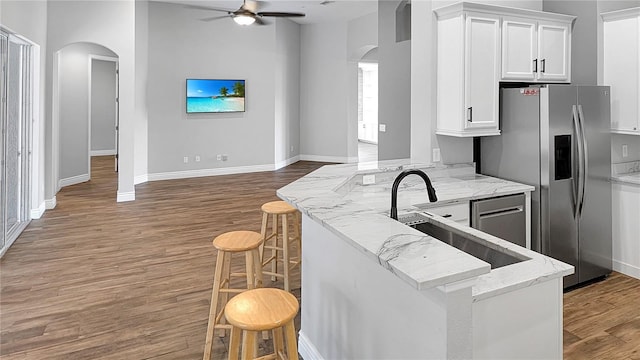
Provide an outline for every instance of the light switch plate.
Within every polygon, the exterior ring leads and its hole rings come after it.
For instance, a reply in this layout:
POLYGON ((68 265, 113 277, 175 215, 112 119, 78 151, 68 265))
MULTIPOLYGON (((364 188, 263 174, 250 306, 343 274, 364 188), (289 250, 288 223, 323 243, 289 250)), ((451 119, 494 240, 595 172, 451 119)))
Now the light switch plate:
POLYGON ((386 124, 379 124, 379 131, 382 132, 386 132, 386 124))

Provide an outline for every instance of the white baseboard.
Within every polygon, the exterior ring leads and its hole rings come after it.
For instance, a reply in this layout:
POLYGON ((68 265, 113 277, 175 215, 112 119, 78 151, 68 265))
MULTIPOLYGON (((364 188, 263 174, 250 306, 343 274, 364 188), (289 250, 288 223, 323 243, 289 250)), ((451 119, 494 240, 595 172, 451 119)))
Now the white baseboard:
POLYGON ((613 270, 635 278, 640 280, 640 267, 625 263, 614 259, 613 262, 613 270))
POLYGON ((298 159, 305 161, 323 162, 334 163, 344 163, 357 162, 359 158, 355 157, 348 157, 332 156, 310 155, 300 155, 298 159))
POLYGON ((30 218, 33 219, 40 219, 44 213, 46 209, 46 204, 47 203, 43 202, 35 209, 31 209, 30 214, 30 218))
POLYGON ((316 348, 304 334, 302 331, 300 331, 298 341, 298 351, 302 358, 306 360, 322 360, 324 359, 316 348))
POLYGON ((45 199, 45 207, 47 210, 55 208, 57 204, 57 200, 55 196, 51 199, 45 199))
POLYGON ((59 180, 59 187, 61 188, 63 187, 72 185, 77 184, 91 180, 89 174, 83 174, 81 175, 80 175, 68 178, 62 179, 59 180))
POLYGON ((117 192, 117 202, 121 202, 134 201, 135 199, 135 191, 130 191, 132 192, 117 192))
POLYGON ((167 180, 200 177, 223 175, 246 173, 270 171, 274 171, 274 164, 268 165, 259 165, 249 166, 231 167, 221 168, 205 169, 181 171, 161 173, 148 174, 148 181, 152 181, 167 180))
POLYGON ((110 150, 94 150, 90 151, 90 156, 103 156, 116 155, 116 150, 114 149, 110 150))
POLYGON ((300 156, 294 156, 294 157, 284 160, 285 161, 276 162, 275 166, 275 170, 277 170, 292 164, 296 162, 300 161, 300 156))
POLYGON ((134 177, 134 185, 135 185, 148 182, 149 181, 148 176, 148 174, 142 174, 144 175, 139 175, 134 177))

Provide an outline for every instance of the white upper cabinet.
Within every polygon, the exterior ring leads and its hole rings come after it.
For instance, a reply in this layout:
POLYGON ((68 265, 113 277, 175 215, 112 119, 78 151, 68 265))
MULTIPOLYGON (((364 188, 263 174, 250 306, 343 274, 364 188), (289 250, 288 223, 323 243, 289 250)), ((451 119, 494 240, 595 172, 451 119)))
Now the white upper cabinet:
POLYGON ((501 80, 508 81, 547 82, 570 82, 570 66, 571 18, 563 22, 538 20, 504 16, 502 26, 502 67, 501 80))
POLYGON ((602 67, 603 81, 602 85, 607 85, 611 87, 611 128, 613 133, 640 135, 640 56, 639 52, 640 44, 640 8, 634 8, 601 14, 603 19, 603 63, 602 67))
POLYGON ((498 123, 499 69, 499 36, 500 20, 498 16, 464 11, 451 14, 438 22, 437 56, 438 60, 437 85, 437 134, 461 137, 499 135, 498 123))
POLYGON ((436 134, 463 137, 499 135, 499 81, 529 82, 533 83, 548 82, 570 82, 570 47, 572 16, 474 3, 461 2, 434 10, 437 17, 437 125, 436 134))

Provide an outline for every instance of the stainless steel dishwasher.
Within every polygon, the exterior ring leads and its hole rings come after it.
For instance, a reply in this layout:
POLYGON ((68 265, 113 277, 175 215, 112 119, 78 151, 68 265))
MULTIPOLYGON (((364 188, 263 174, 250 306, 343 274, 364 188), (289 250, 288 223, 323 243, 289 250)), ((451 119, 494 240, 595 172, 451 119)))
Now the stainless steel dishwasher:
POLYGON ((475 200, 471 202, 471 227, 483 231, 526 248, 526 225, 525 198, 524 194, 519 194, 479 200, 475 200))

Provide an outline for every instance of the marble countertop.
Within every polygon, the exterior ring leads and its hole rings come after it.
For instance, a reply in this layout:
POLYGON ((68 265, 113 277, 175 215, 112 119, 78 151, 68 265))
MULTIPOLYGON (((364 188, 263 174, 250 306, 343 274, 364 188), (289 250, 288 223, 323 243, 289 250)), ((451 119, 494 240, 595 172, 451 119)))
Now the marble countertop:
POLYGON ((442 242, 394 220, 389 217, 391 186, 398 173, 405 169, 420 168, 428 174, 436 191, 438 199, 437 203, 429 203, 424 183, 419 176, 407 176, 401 184, 398 193, 398 214, 426 211, 433 207, 479 199, 534 191, 532 186, 476 174, 473 164, 464 164, 436 167, 432 165, 412 164, 406 159, 379 162, 331 165, 323 167, 278 190, 277 195, 326 228, 417 289, 421 290, 477 277, 476 285, 472 289, 474 301, 537 283, 549 278, 564 276, 573 272, 573 267, 490 235, 437 216, 436 220, 447 226, 459 228, 504 251, 516 253, 522 258, 528 260, 502 268, 491 270, 489 264, 442 242))
POLYGON ((640 161, 631 161, 633 162, 628 162, 616 164, 612 164, 612 180, 618 182, 622 183, 626 183, 636 185, 640 185, 640 161))

